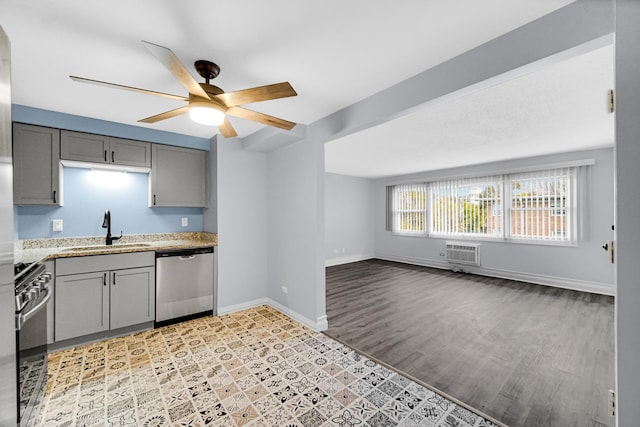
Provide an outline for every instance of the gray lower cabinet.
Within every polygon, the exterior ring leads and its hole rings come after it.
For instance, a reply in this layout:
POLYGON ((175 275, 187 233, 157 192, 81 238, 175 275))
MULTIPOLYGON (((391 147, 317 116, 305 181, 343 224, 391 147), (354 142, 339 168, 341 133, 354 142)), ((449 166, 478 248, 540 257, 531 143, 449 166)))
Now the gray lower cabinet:
POLYGON ((110 287, 107 282, 108 272, 93 272, 95 273, 77 274, 61 277, 56 277, 55 314, 55 340, 57 341, 109 330, 109 293, 110 287))
POLYGON ((150 174, 150 206, 155 207, 207 207, 208 191, 207 187, 208 175, 208 160, 206 151, 156 144, 152 144, 153 167, 150 174))
POLYGON ((59 341, 153 321, 155 316, 155 257, 153 252, 136 253, 66 258, 56 259, 54 341, 59 341))
POLYGON ((19 123, 13 123, 14 204, 19 205, 61 205, 59 166, 60 158, 59 150, 60 130, 56 129, 19 123))
POLYGON ((132 325, 153 321, 155 317, 155 271, 154 267, 143 267, 116 271, 111 272, 110 305, 110 329, 115 329, 132 325))
POLYGON ((151 144, 147 142, 124 139, 106 136, 65 130, 62 129, 60 139, 60 159, 67 160, 103 164, 107 164, 124 166, 143 167, 147 168, 151 166, 151 144))

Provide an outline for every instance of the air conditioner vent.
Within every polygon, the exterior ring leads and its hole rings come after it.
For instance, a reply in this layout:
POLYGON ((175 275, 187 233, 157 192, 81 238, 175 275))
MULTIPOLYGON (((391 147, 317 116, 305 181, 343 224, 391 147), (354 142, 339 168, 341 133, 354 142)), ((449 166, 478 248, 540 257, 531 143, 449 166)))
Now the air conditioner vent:
POLYGON ((475 244, 451 242, 446 242, 446 258, 447 262, 454 264, 476 265, 480 265, 479 258, 479 244, 475 244))

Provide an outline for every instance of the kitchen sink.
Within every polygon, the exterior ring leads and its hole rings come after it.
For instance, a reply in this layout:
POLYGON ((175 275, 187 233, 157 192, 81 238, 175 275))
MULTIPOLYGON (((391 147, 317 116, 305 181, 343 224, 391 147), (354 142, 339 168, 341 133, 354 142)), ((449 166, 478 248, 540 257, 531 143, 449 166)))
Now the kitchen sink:
POLYGON ((139 248, 150 247, 151 245, 147 243, 123 243, 125 244, 103 245, 99 245, 76 247, 72 247, 64 250, 70 252, 95 251, 99 251, 115 249, 139 248))

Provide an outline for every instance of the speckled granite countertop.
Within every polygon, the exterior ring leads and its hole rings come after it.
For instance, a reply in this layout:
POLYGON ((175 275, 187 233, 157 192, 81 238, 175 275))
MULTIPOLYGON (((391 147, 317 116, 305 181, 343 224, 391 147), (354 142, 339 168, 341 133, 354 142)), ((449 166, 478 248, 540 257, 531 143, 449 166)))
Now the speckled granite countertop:
POLYGON ((105 236, 19 240, 14 242, 14 262, 30 263, 49 259, 95 255, 102 255, 120 253, 208 247, 217 245, 217 235, 213 233, 199 232, 187 232, 183 233, 166 233, 131 235, 125 235, 111 246, 105 246, 105 236))

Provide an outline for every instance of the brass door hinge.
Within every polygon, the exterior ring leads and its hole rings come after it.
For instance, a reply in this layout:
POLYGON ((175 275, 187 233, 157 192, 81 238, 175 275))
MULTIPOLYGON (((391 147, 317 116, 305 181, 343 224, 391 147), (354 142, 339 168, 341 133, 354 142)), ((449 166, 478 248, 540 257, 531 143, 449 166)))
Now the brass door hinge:
POLYGON ((609 90, 608 97, 608 107, 609 113, 613 113, 615 109, 615 103, 614 92, 613 90, 609 90))

